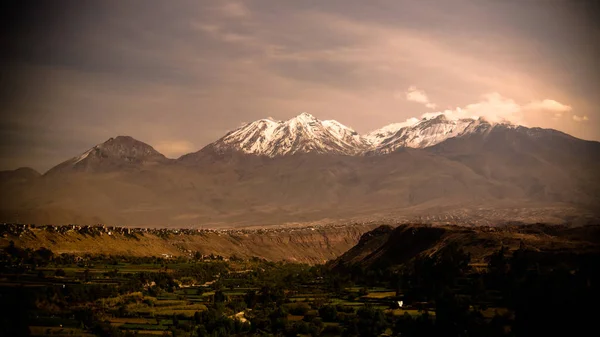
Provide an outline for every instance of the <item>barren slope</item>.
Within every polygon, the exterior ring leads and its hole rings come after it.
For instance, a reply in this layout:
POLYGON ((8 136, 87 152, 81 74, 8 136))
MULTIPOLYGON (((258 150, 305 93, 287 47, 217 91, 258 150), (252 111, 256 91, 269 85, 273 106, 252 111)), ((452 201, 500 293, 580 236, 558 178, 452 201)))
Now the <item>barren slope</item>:
POLYGON ((245 258, 258 257, 273 261, 288 261, 310 263, 321 263, 337 257, 355 245, 362 234, 377 226, 373 224, 347 226, 286 229, 263 231, 265 230, 253 230, 229 232, 204 232, 189 234, 171 234, 164 236, 148 233, 135 233, 135 235, 127 235, 116 232, 92 235, 81 233, 75 230, 69 230, 63 233, 37 228, 31 229, 20 235, 6 235, 0 239, 0 246, 5 247, 12 241, 19 247, 36 249, 42 247, 49 248, 55 253, 126 255, 141 256, 160 256, 164 254, 189 256, 192 252, 199 252, 205 255, 213 254, 228 257, 234 255, 245 258))

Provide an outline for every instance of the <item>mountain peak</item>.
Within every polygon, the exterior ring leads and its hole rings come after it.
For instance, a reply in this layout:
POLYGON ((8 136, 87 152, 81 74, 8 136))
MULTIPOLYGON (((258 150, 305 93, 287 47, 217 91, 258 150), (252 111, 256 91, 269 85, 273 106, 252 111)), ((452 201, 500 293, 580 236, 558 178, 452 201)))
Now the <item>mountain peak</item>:
POLYGON ((316 117, 306 112, 302 112, 302 113, 288 120, 286 123, 295 124, 300 124, 302 125, 314 123, 318 123, 319 121, 316 117))
POLYGON ((441 113, 437 115, 430 118, 423 117, 425 118, 421 119, 424 121, 428 120, 429 121, 444 121, 448 120, 448 119, 445 114, 441 113))
POLYGON ((300 153, 338 154, 349 155, 360 153, 366 145, 361 136, 353 130, 336 121, 330 120, 322 121, 308 113, 304 112, 286 121, 259 120, 245 125, 229 133, 225 137, 208 146, 221 152, 238 151, 249 154, 262 155, 270 157, 300 153))
POLYGON ((312 114, 305 112, 303 112, 301 113, 295 117, 293 118, 296 119, 309 120, 313 120, 317 118, 312 115, 312 114))
POLYGON ((108 140, 91 148, 83 153, 64 162, 49 170, 47 174, 59 171, 68 171, 72 170, 79 171, 104 171, 108 169, 125 166, 136 166, 159 162, 165 162, 169 160, 153 148, 153 147, 130 136, 118 136, 109 138, 108 140))
POLYGON ((390 153, 400 148, 423 148, 435 145, 448 139, 462 135, 472 124, 478 122, 473 119, 460 119, 456 120, 447 118, 444 114, 440 114, 430 118, 424 118, 413 125, 393 124, 369 133, 366 137, 373 146, 372 152, 380 154, 390 153))
POLYGON ((123 135, 119 135, 119 136, 109 138, 105 143, 108 142, 122 142, 137 141, 136 139, 130 136, 123 135))
POLYGON ((120 135, 115 137, 111 137, 103 143, 98 145, 113 144, 122 144, 137 145, 135 144, 141 145, 145 145, 150 146, 145 143, 138 140, 130 136, 122 135, 120 135))

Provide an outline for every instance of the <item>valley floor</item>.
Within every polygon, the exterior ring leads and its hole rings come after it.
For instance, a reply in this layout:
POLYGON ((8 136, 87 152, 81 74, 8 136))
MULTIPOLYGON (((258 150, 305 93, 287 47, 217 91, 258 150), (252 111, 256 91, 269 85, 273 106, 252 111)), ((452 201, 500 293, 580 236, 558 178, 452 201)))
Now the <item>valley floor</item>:
MULTIPOLYGON (((5 228, 4 237, 15 237, 0 251, 0 336, 19 336, 341 336, 518 336, 579 334, 593 325, 593 311, 582 309, 594 306, 599 295, 600 270, 597 227, 574 228, 539 225, 494 228, 440 227, 404 225, 396 227, 382 226, 361 236, 357 244, 339 257, 322 264, 295 263, 280 258, 278 262, 256 257, 199 253, 156 256, 118 254, 58 253, 46 248, 19 246, 33 237, 50 241, 64 237, 83 244, 92 238, 133 242, 173 241, 175 246, 185 241, 172 233, 119 233, 120 238, 89 231, 95 228, 62 228, 50 230, 5 228)), ((253 235, 281 239, 280 247, 290 247, 291 256, 295 244, 264 230, 253 235)), ((194 234, 225 236, 223 232, 194 234)), ((320 229, 304 229, 315 233, 320 229)))

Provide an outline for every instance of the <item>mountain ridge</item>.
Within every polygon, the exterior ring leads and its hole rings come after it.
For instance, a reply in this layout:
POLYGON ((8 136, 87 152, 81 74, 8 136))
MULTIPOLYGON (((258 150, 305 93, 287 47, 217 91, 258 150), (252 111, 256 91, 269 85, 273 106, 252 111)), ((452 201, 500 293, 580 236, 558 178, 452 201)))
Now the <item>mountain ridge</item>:
POLYGON ((277 121, 269 118, 247 123, 229 132, 219 139, 194 152, 185 154, 176 159, 167 158, 148 144, 127 136, 112 137, 106 141, 96 145, 88 150, 53 167, 43 174, 53 174, 64 170, 85 171, 94 171, 93 158, 112 158, 113 162, 100 170, 108 170, 122 166, 130 167, 175 162, 191 164, 213 160, 217 158, 243 158, 249 156, 275 157, 311 153, 315 154, 357 156, 385 155, 406 148, 426 149, 453 138, 468 137, 469 135, 486 133, 495 128, 525 129, 531 137, 539 137, 539 133, 555 133, 577 138, 557 130, 511 124, 507 122, 491 123, 481 117, 475 118, 449 119, 444 114, 422 119, 413 123, 393 123, 362 135, 350 128, 334 120, 321 120, 305 112, 285 121, 277 121), (108 146, 120 143, 120 149, 126 155, 116 153, 115 149, 105 151, 108 146))
POLYGON ((456 120, 448 119, 444 114, 422 119, 413 124, 395 123, 362 135, 350 128, 334 120, 320 120, 307 113, 303 113, 286 121, 277 121, 270 119, 261 119, 244 125, 228 133, 224 137, 208 145, 221 152, 234 151, 240 151, 244 153, 272 157, 282 155, 291 155, 299 153, 316 153, 349 155, 382 154, 390 153, 400 148, 425 148, 440 143, 447 139, 461 136, 474 132, 481 132, 499 125, 514 125, 507 123, 491 123, 481 118, 467 118, 456 120))
MULTIPOLYGON (((438 143, 422 148, 405 147, 401 142, 411 141, 401 127, 387 144, 401 144, 396 148, 383 152, 350 154, 338 150, 349 144, 329 143, 332 139, 357 136, 353 131, 334 121, 321 121, 307 114, 289 122, 261 121, 249 133, 229 132, 227 136, 241 136, 238 140, 258 141, 266 129, 279 130, 286 138, 292 133, 307 138, 308 142, 282 143, 291 154, 270 156, 247 153, 223 141, 209 144, 199 151, 174 159, 168 159, 149 145, 129 137, 112 138, 61 164, 39 177, 30 171, 21 171, 22 178, 0 179, 0 222, 25 221, 31 223, 62 223, 167 226, 205 225, 214 227, 263 226, 292 223, 333 222, 390 218, 399 221, 423 221, 442 224, 450 221, 465 224, 491 224, 508 221, 563 223, 567 222, 588 223, 599 216, 600 191, 600 143, 581 140, 554 130, 490 123, 479 119, 460 126, 461 133, 454 129, 457 125, 442 118, 424 120, 411 126, 423 136, 434 135, 438 129, 445 131, 443 137, 433 138, 438 143), (311 151, 318 145, 335 151, 311 151)), ((5 177, 14 177, 20 174, 8 173, 5 177)))
POLYGON ((359 153, 366 144, 357 132, 336 121, 330 120, 322 121, 307 113, 303 113, 286 121, 275 121, 267 119, 263 119, 250 123, 230 132, 212 144, 219 151, 234 149, 250 154, 264 155, 270 157, 281 155, 291 155, 299 153, 326 153, 352 155, 359 153))

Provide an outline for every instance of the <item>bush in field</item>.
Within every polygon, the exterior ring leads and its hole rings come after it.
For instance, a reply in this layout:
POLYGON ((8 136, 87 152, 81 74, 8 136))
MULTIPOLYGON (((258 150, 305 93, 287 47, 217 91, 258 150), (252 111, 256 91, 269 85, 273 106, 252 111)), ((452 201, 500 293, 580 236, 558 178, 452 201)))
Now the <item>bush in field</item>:
POLYGON ((238 299, 230 301, 227 305, 227 307, 231 309, 234 313, 237 313, 242 311, 246 309, 246 303, 242 300, 241 300, 238 299))
POLYGON ((247 307, 249 308, 253 308, 257 305, 258 301, 258 295, 256 291, 252 290, 249 290, 244 296, 244 303, 245 301, 247 307))
POLYGON ((358 294, 360 297, 368 295, 368 289, 365 287, 364 287, 359 290, 358 294))
POLYGON ((250 330, 249 324, 243 323, 238 320, 231 319, 223 315, 221 309, 212 307, 205 311, 195 313, 194 320, 198 326, 196 329, 198 336, 206 336, 213 335, 216 331, 219 336, 226 336, 234 334, 242 334, 250 330))
POLYGON ((354 313, 355 311, 355 309, 351 306, 347 306, 339 304, 336 307, 337 312, 346 313, 354 313))
POLYGON ((309 334, 312 336, 316 336, 320 335, 323 329, 323 325, 324 326, 321 320, 317 318, 315 318, 308 324, 309 330, 309 334))
POLYGON ((227 298, 225 294, 224 294, 222 290, 216 290, 214 296, 214 303, 223 303, 225 302, 227 298))
POLYGON ((337 315, 338 313, 336 307, 327 305, 320 308, 319 307, 318 313, 319 311, 319 316, 323 321, 328 322, 335 322, 337 319, 337 315))
POLYGON ((303 316, 312 308, 306 303, 296 303, 298 304, 290 305, 288 308, 290 314, 297 316, 303 316))
POLYGON ((356 320, 358 331, 361 336, 376 336, 381 334, 385 330, 387 323, 382 311, 374 308, 370 306, 366 306, 361 308, 357 311, 356 317, 357 321, 356 320))
POLYGON ((343 329, 341 326, 337 325, 326 325, 328 326, 324 326, 322 333, 323 335, 332 336, 341 336, 343 333, 343 329))
POLYGON ((302 321, 298 321, 292 326, 292 330, 297 334, 300 334, 305 335, 309 333, 310 332, 309 325, 307 322, 302 321))

